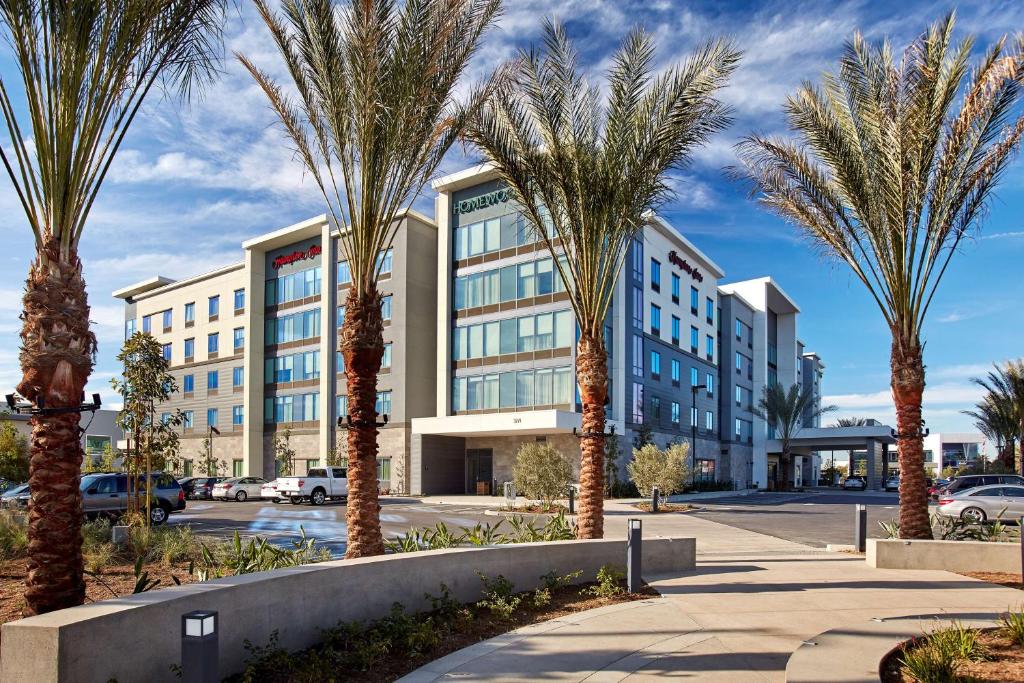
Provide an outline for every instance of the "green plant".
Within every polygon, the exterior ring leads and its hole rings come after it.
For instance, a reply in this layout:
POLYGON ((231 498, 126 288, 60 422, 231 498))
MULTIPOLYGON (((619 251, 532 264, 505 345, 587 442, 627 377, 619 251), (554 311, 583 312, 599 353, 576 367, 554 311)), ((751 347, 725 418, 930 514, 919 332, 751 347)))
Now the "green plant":
POLYGON ((115 550, 111 542, 89 546, 83 545, 83 556, 85 569, 87 573, 96 574, 101 574, 105 568, 111 564, 115 556, 115 550))
POLYGON ((150 579, 148 572, 144 571, 143 566, 144 558, 140 557, 136 560, 134 567, 135 584, 132 593, 137 594, 147 592, 160 585, 160 581, 156 579, 150 579))
POLYGON ((657 486, 662 495, 668 495, 682 489, 683 485, 689 474, 688 459, 689 447, 687 443, 670 445, 667 449, 660 449, 652 443, 633 450, 633 458, 627 466, 630 477, 635 483, 641 494, 645 496, 651 495, 653 487, 657 486))
POLYGON ((547 588, 537 588, 532 595, 532 605, 536 608, 541 608, 551 603, 551 591, 547 588))
POLYGON ((960 662, 950 652, 939 647, 926 638, 912 641, 904 646, 898 659, 911 676, 919 683, 961 683, 961 679, 958 673, 960 662))
POLYGON ((442 592, 438 597, 428 593, 423 594, 431 606, 431 614, 443 620, 447 620, 456 617, 462 609, 462 603, 451 597, 450 589, 446 584, 442 583, 440 587, 442 592))
POLYGON ((559 576, 554 570, 540 577, 546 589, 550 590, 554 590, 568 585, 581 576, 583 572, 582 570, 577 570, 568 574, 559 576))
POLYGON ((26 554, 28 546, 27 521, 24 514, 19 514, 13 511, 5 510, 0 512, 0 560, 9 560, 19 558, 26 554))
POLYGON ((1019 646, 1024 647, 1024 611, 1009 611, 1000 617, 1000 622, 1003 632, 1015 643, 1019 646))
POLYGON ((539 500, 544 504, 550 506, 554 500, 567 496, 572 479, 572 468, 568 459, 550 444, 534 442, 526 442, 518 450, 513 468, 513 479, 517 491, 528 498, 539 500))
POLYGON ((477 523, 472 529, 465 529, 465 540, 472 545, 479 546, 502 544, 508 542, 504 535, 498 531, 502 526, 504 520, 499 520, 495 525, 477 523))
POLYGON ((957 621, 953 621, 949 627, 933 630, 928 637, 939 648, 952 654, 954 658, 970 661, 983 661, 989 658, 989 653, 979 640, 980 630, 976 628, 968 627, 957 621))
POLYGON ((506 620, 510 618, 522 603, 522 598, 515 594, 514 587, 511 581, 501 575, 491 578, 477 571, 478 576, 483 584, 483 598, 476 603, 478 607, 488 609, 498 618, 506 620))
POLYGON ((620 569, 612 565, 604 565, 597 571, 596 584, 584 589, 580 594, 587 594, 599 597, 611 597, 622 594, 625 590, 622 585, 625 578, 625 573, 620 569))
POLYGON ((27 438, 19 434, 13 422, 8 418, 6 413, 0 413, 0 478, 15 482, 26 482, 29 477, 29 446, 27 438))
POLYGON ((899 539, 899 524, 897 520, 893 519, 878 522, 879 526, 887 539, 899 539))

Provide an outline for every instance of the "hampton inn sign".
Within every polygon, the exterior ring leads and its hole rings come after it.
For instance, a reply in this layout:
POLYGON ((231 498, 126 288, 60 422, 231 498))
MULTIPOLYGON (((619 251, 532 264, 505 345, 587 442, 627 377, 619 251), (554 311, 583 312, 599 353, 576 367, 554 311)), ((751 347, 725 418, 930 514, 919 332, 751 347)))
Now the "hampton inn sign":
POLYGON ((703 282, 703 274, 695 267, 690 264, 686 260, 679 257, 676 251, 673 250, 669 253, 668 258, 669 262, 678 267, 690 275, 695 280, 698 282, 703 282))
POLYGON ((302 260, 315 258, 321 254, 322 250, 321 246, 317 245, 313 245, 305 250, 297 250, 291 253, 278 256, 273 260, 272 265, 273 269, 279 269, 284 266, 302 260))

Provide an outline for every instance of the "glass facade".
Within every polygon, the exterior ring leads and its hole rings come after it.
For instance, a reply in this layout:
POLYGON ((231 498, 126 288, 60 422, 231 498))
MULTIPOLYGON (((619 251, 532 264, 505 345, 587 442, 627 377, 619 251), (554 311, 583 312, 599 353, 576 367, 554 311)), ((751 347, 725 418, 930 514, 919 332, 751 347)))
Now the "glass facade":
POLYGON ((452 391, 452 411, 494 410, 505 408, 528 408, 536 406, 567 405, 574 402, 574 381, 572 368, 566 367, 520 370, 453 378, 452 391))
POLYGON ((320 351, 316 350, 265 359, 265 384, 282 383, 318 379, 320 375, 319 366, 320 351))
POLYGON ((283 424, 297 422, 309 422, 318 420, 319 395, 315 393, 304 394, 272 397, 265 397, 264 402, 264 421, 268 423, 283 424))
POLYGON ((548 294, 564 292, 565 288, 551 257, 455 277, 453 303, 455 310, 459 310, 508 302, 548 294))
POLYGON ((571 311, 558 311, 453 328, 452 354, 455 361, 499 356, 505 354, 528 352, 571 347, 574 342, 573 317, 571 311))
POLYGON ((272 345, 320 337, 320 309, 317 308, 271 319, 265 321, 265 344, 272 345))
POLYGON ((321 266, 311 268, 284 276, 267 280, 265 288, 266 305, 271 306, 299 300, 321 294, 321 266))
POLYGON ((537 237, 527 224, 523 217, 516 212, 503 216, 456 227, 454 231, 454 253, 457 261, 474 256, 533 243, 537 237))

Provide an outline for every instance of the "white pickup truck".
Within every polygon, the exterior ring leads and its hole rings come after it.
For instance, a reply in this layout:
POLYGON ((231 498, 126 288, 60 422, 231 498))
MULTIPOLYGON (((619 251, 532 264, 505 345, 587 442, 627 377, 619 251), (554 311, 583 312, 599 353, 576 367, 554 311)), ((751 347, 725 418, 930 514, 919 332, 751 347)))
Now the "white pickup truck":
POLYGON ((322 505, 326 500, 347 499, 348 491, 347 470, 342 467, 311 468, 305 476, 298 476, 279 478, 277 489, 280 498, 289 500, 293 504, 298 504, 306 500, 315 505, 322 505))

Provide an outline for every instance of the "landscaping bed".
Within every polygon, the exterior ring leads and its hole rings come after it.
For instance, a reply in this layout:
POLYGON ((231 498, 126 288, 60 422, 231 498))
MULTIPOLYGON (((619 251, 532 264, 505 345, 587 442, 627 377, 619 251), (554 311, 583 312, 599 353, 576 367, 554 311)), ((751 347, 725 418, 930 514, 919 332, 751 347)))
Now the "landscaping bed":
POLYGON ((1004 616, 1001 627, 981 629, 963 627, 955 623, 949 628, 934 630, 903 644, 888 654, 880 665, 881 683, 937 683, 941 682, 1000 683, 1024 683, 1024 613, 1011 613, 1004 616))
MULTIPOLYGON (((663 513, 682 513, 694 511, 699 509, 698 507, 687 503, 659 503, 658 510, 658 514, 663 513)), ((636 509, 646 512, 652 512, 652 504, 649 502, 638 503, 633 505, 636 509)))
POLYGON ((963 575, 983 581, 1020 590, 1024 590, 1024 584, 1022 584, 1020 573, 997 572, 961 572, 963 575))

